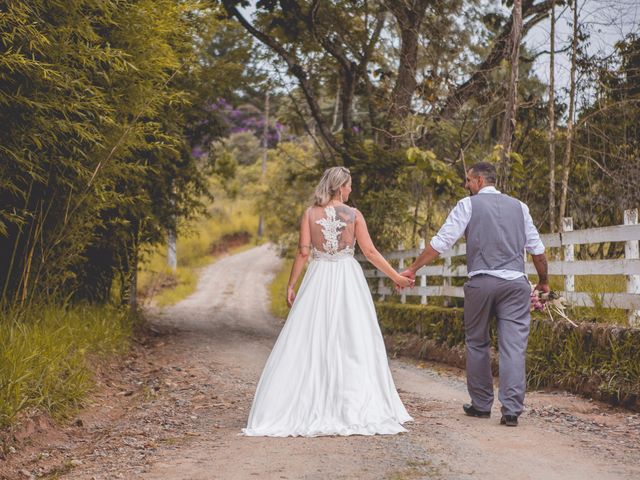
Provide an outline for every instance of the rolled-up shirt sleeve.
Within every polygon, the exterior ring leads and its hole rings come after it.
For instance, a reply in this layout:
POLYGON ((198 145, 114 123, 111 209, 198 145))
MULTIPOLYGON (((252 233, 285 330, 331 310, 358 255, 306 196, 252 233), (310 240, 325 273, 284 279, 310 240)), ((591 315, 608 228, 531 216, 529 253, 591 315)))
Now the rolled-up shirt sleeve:
POLYGON ((521 202, 524 217, 525 229, 525 237, 526 239, 525 248, 528 253, 534 255, 539 255, 545 252, 545 247, 541 239, 538 231, 534 224, 527 205, 521 202))
POLYGON ((456 206, 449 214, 445 222, 435 236, 431 239, 430 244, 432 248, 441 254, 450 249, 464 233, 471 217, 471 202, 469 196, 458 202, 456 206))

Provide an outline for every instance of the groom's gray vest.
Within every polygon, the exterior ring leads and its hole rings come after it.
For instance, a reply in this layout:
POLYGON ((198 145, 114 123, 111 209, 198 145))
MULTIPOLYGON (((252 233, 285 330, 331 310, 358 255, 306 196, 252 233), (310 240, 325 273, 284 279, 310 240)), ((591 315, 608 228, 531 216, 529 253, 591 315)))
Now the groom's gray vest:
POLYGON ((524 272, 524 251, 526 239, 524 224, 524 216, 521 203, 516 199, 504 194, 492 194, 486 193, 471 196, 472 214, 468 225, 465 231, 466 243, 467 267, 468 272, 480 270, 510 270, 524 272))

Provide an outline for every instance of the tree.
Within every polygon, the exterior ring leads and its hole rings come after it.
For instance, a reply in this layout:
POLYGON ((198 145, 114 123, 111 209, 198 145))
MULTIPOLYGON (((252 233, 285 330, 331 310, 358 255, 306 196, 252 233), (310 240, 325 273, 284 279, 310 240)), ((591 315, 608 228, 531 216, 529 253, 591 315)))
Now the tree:
MULTIPOLYGON (((448 16, 460 9, 460 4, 425 0, 401 2, 385 2, 382 6, 365 2, 350 2, 348 7, 341 2, 329 3, 288 0, 260 2, 253 23, 238 10, 239 0, 224 0, 224 4, 230 16, 234 18, 256 38, 275 53, 286 65, 289 74, 296 79, 323 140, 347 165, 351 161, 346 151, 353 140, 353 112, 354 96, 361 92, 370 105, 375 97, 386 98, 389 106, 382 120, 371 117, 371 124, 382 125, 388 139, 398 135, 386 128, 409 115, 416 91, 416 74, 420 69, 418 62, 418 44, 426 32, 420 28, 424 20, 429 18, 428 25, 432 27, 436 20, 450 24, 448 16), (322 113, 320 96, 322 92, 312 80, 313 74, 307 71, 325 60, 339 72, 340 109, 343 126, 342 143, 336 139, 329 128, 330 122, 322 113), (384 8, 393 13, 401 40, 401 47, 397 58, 398 70, 386 71, 392 63, 376 57, 374 51, 388 25, 385 21, 384 8), (395 79, 389 92, 374 92, 375 88, 370 75, 369 66, 376 69, 382 77, 395 79), (429 8, 433 19, 426 14, 429 8)), ((507 46, 513 23, 508 21, 498 34, 488 54, 466 81, 452 89, 439 103, 438 118, 451 119, 470 98, 481 93, 488 83, 488 73, 499 66, 501 61, 510 57, 512 52, 507 46)), ((526 0, 522 6, 522 16, 528 20, 522 27, 522 35, 547 16, 552 0, 537 2, 526 0)))
POLYGON ((578 24, 578 0, 573 0, 572 6, 573 20, 572 48, 570 74, 569 105, 566 133, 566 143, 564 156, 562 166, 562 174, 561 193, 558 216, 559 228, 561 228, 561 222, 566 213, 569 178, 571 164, 574 135, 574 122, 575 108, 576 86, 576 77, 578 46, 579 25, 578 24))
POLYGON ((522 36, 522 0, 514 0, 512 18, 511 17, 512 28, 509 40, 510 56, 509 60, 510 66, 510 70, 508 94, 505 103, 505 110, 501 140, 502 151, 499 172, 499 183, 506 187, 508 181, 510 170, 510 157, 511 153, 513 132, 515 131, 515 125, 517 109, 518 79, 520 47, 522 36))
POLYGON ((555 203, 555 158, 556 142, 555 107, 555 7, 555 0, 553 0, 551 5, 550 28, 550 43, 549 90, 548 112, 549 122, 549 193, 548 198, 549 220, 549 227, 551 233, 555 232, 556 226, 555 212, 556 208, 555 203))
POLYGON ((200 104, 209 95, 233 89, 244 67, 213 63, 220 76, 229 73, 228 80, 215 83, 202 54, 203 43, 194 45, 202 21, 211 30, 220 14, 214 9, 204 9, 199 1, 145 0, 137 2, 74 0, 63 7, 43 1, 27 2, 7 1, 0 8, 0 121, 5 127, 0 132, 0 303, 24 305, 36 297, 59 296, 106 301, 114 285, 120 285, 122 301, 134 298, 135 274, 142 246, 163 240, 167 228, 202 211, 202 199, 207 193, 203 167, 192 157, 190 138, 196 138, 200 104))

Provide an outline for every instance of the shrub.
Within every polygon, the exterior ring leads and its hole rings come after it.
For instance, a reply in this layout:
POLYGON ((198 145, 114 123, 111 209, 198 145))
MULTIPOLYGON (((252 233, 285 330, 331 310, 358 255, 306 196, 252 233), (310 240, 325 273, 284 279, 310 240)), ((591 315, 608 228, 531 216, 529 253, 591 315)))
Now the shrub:
MULTIPOLYGON (((583 322, 576 328, 561 321, 555 322, 545 318, 533 317, 527 353, 527 382, 530 389, 545 387, 560 388, 635 409, 639 408, 640 381, 640 329, 588 322, 583 322)), ((424 347, 414 350, 421 359, 429 356, 425 344, 439 349, 438 360, 447 362, 447 355, 442 354, 442 349, 455 350, 456 354, 462 352, 464 343, 463 309, 383 303, 378 303, 376 307, 381 328, 386 335, 409 334, 420 339, 424 347)), ((496 348, 495 329, 492 329, 492 347, 496 348)), ((461 366, 454 355, 454 364, 461 366)))

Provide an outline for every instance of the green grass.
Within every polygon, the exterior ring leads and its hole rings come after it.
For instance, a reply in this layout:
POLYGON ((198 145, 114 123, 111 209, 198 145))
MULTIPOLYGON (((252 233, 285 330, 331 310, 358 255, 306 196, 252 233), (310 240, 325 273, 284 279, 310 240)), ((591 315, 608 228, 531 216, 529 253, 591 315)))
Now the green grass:
POLYGON ((173 288, 163 288, 155 298, 157 305, 163 307, 173 305, 192 294, 196 289, 198 278, 197 270, 192 268, 178 267, 175 273, 172 274, 176 284, 173 288))
MULTIPOLYGON (((584 307, 573 307, 569 304, 567 307, 569 317, 576 321, 595 321, 601 323, 608 323, 628 326, 628 315, 626 310, 622 309, 609 308, 602 300, 602 293, 621 293, 626 291, 626 277, 623 275, 583 275, 579 276, 575 276, 575 291, 588 293, 595 306, 590 308, 584 307)), ((564 276, 551 276, 550 277, 550 286, 552 290, 560 291, 564 291, 564 276)), ((538 277, 534 275, 529 278, 534 284, 538 277)))
POLYGON ((155 249, 147 255, 138 272, 138 289, 147 302, 155 295, 155 300, 160 307, 174 304, 185 298, 195 291, 198 279, 198 269, 212 263, 222 252, 215 250, 222 240, 234 234, 245 233, 250 240, 248 244, 233 246, 228 253, 237 253, 256 244, 254 234, 257 230, 258 218, 250 201, 241 199, 234 201, 222 198, 214 204, 210 212, 211 217, 200 221, 188 228, 186 234, 178 237, 177 246, 177 268, 175 273, 167 266, 167 247, 163 246, 155 249))
MULTIPOLYGON (((550 388, 561 388, 638 410, 640 404, 640 351, 637 347, 640 342, 640 330, 598 323, 585 322, 575 327, 562 320, 555 321, 536 315, 532 319, 527 351, 527 384, 530 389, 550 388)), ((384 303, 376 303, 376 310, 384 336, 394 336, 398 339, 411 337, 423 343, 419 352, 411 349, 411 355, 461 366, 465 363, 459 352, 464 346, 465 333, 463 309, 458 309, 384 303), (433 349, 434 343, 438 348, 433 349)), ((491 347, 497 349, 495 322, 491 322, 491 347)))
MULTIPOLYGON (((282 265, 280 270, 276 275, 269 286, 270 304, 271 313, 278 318, 286 318, 290 310, 286 303, 286 288, 293 263, 293 259, 286 258, 282 265)), ((306 271, 306 267, 305 267, 298 280, 296 287, 296 292, 297 292, 306 271)))
MULTIPOLYGON (((600 293, 618 293, 626 291, 626 277, 623 275, 581 275, 575 277, 575 289, 577 292, 600 293)), ((549 277, 550 285, 553 290, 564 290, 564 276, 550 275, 549 277)), ((534 283, 538 280, 536 275, 532 275, 528 278, 534 283)))
POLYGON ((128 349, 133 327, 133 318, 125 311, 114 307, 81 305, 67 308, 59 306, 43 306, 33 307, 19 315, 15 312, 5 312, 0 319, 0 429, 13 423, 23 410, 32 409, 49 413, 55 418, 62 418, 81 405, 87 394, 93 386, 91 364, 97 359, 124 352, 128 349))
POLYGON ((269 287, 270 301, 270 310, 273 315, 279 318, 286 318, 289 312, 289 308, 286 303, 286 288, 293 263, 293 259, 286 259, 282 264, 281 268, 272 281, 269 287))

